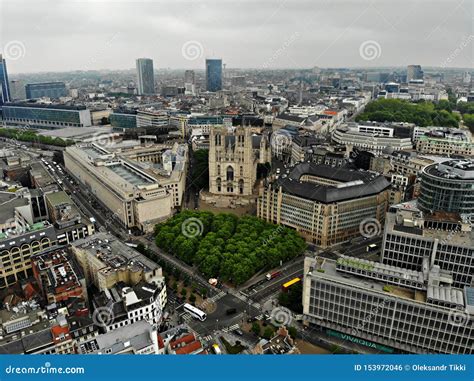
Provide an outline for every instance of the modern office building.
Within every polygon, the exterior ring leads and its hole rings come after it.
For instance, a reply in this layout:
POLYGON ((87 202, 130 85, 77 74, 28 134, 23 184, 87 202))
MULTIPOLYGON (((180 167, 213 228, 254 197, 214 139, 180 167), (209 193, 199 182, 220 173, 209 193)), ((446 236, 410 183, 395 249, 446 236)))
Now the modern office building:
POLYGON ((474 143, 472 143, 470 139, 466 140, 454 139, 450 137, 444 137, 429 135, 424 135, 419 137, 416 143, 416 148, 417 152, 424 154, 444 156, 457 156, 474 157, 474 143))
POLYGON ((409 150, 413 148, 413 144, 411 139, 413 126, 405 126, 393 124, 389 124, 369 123, 367 122, 362 124, 350 123, 334 129, 332 136, 332 141, 338 144, 350 145, 359 149, 371 152, 375 154, 380 154, 388 147, 394 150, 409 150))
POLYGON ((150 95, 155 94, 154 71, 153 64, 153 60, 148 58, 140 58, 136 60, 137 80, 137 91, 138 95, 150 95))
POLYGON ((424 73, 420 65, 408 65, 407 68, 407 82, 409 82, 413 80, 423 80, 424 74, 424 73))
POLYGON ((206 90, 210 92, 214 92, 222 90, 222 59, 206 59, 206 90))
POLYGON ((306 240, 324 248, 336 244, 348 241, 360 235, 360 223, 365 220, 376 220, 383 224, 389 196, 388 191, 390 184, 383 176, 372 172, 358 171, 310 163, 302 163, 297 165, 266 186, 258 199, 257 206, 257 216, 269 222, 284 225, 297 230, 306 240))
POLYGON ((90 127, 92 124, 90 111, 84 106, 68 106, 56 104, 25 103, 9 103, 3 105, 3 117, 5 124, 16 126, 22 125, 36 128, 53 129, 68 127, 90 127))
POLYGON ((381 261, 385 264, 415 271, 422 271, 426 260, 432 265, 437 265, 442 271, 451 271, 454 287, 474 286, 474 233, 472 229, 472 223, 467 216, 462 216, 456 213, 439 212, 435 213, 424 212, 418 208, 415 200, 397 205, 391 206, 387 213, 382 248, 381 261))
POLYGON ((324 330, 326 334, 348 341, 358 346, 361 352, 366 347, 385 353, 427 353, 470 354, 474 353, 474 288, 468 287, 462 289, 451 286, 449 273, 442 272, 435 266, 426 268, 421 273, 352 257, 341 257, 337 261, 321 257, 309 257, 305 259, 304 275, 303 308, 305 320, 324 330))
POLYGON ((185 89, 185 94, 188 95, 196 95, 195 82, 195 74, 194 70, 186 70, 185 73, 184 83, 185 89))
POLYGON ((135 128, 137 127, 137 111, 135 110, 128 111, 122 110, 114 110, 109 117, 110 123, 114 131, 125 131, 126 129, 135 128))
POLYGON ((45 97, 56 99, 67 96, 67 91, 66 86, 64 82, 49 82, 45 83, 33 83, 25 85, 26 99, 34 99, 38 98, 45 97))
POLYGON ((155 224, 168 218, 174 213, 175 208, 181 204, 185 186, 187 166, 187 145, 142 145, 139 141, 129 142, 119 145, 110 144, 106 147, 93 143, 86 143, 68 147, 64 153, 64 157, 66 169, 84 186, 92 192, 114 215, 114 219, 128 229, 134 228, 148 232, 153 230, 155 224))
POLYGON ((144 110, 138 110, 136 117, 136 125, 138 128, 157 127, 164 127, 169 125, 169 116, 168 112, 164 111, 144 110))
POLYGON ((10 85, 8 77, 6 62, 6 61, 2 56, 0 53, 0 106, 11 101, 10 89, 10 85))
POLYGON ((440 211, 445 212, 451 212, 469 215, 474 215, 474 159, 469 159, 463 160, 458 159, 454 160, 448 160, 438 164, 433 164, 424 168, 421 173, 421 181, 420 196, 418 200, 418 205, 423 211, 430 212, 440 211))

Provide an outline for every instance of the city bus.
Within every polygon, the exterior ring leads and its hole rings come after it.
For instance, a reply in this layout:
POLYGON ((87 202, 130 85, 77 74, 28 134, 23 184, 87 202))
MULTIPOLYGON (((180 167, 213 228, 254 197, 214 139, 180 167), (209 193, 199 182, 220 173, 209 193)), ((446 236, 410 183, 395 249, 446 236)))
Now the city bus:
POLYGON ((282 285, 282 289, 283 291, 287 291, 290 287, 300 282, 301 280, 301 278, 297 277, 287 282, 282 285))
POLYGON ((195 307, 187 303, 183 306, 184 311, 188 312, 193 317, 202 321, 206 320, 207 314, 195 307))

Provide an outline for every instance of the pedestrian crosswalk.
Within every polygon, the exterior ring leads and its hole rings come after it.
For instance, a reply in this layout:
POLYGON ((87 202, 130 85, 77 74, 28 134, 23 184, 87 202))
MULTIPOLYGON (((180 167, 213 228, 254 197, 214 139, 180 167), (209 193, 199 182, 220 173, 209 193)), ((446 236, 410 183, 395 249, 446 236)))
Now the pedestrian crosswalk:
POLYGON ((202 339, 208 342, 213 341, 213 337, 212 335, 208 335, 202 338, 202 339))
POLYGON ((237 329, 239 329, 239 324, 235 324, 231 326, 226 328, 223 328, 222 331, 226 333, 229 332, 231 332, 237 329))
POLYGON ((193 319, 193 318, 189 313, 185 313, 181 315, 182 318, 185 323, 187 323, 193 319))
POLYGON ((261 314, 257 316, 254 318, 257 320, 262 320, 263 318, 263 314, 261 314))
POLYGON ((220 292, 216 295, 210 298, 208 298, 208 301, 211 302, 215 302, 219 300, 227 294, 223 291, 220 292))

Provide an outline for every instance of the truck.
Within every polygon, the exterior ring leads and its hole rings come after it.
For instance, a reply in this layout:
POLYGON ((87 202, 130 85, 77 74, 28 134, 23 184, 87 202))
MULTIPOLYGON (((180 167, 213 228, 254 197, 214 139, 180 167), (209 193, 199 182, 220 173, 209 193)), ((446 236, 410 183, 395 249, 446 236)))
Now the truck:
POLYGON ((275 271, 277 272, 267 273, 266 275, 266 279, 269 281, 279 276, 280 274, 281 276, 281 272, 279 271, 275 271))

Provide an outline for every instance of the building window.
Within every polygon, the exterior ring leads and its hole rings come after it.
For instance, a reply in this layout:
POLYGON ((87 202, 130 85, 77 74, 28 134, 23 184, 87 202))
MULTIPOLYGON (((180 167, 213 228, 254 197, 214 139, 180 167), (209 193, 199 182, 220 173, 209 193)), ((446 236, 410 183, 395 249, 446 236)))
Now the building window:
POLYGON ((234 171, 232 167, 233 166, 228 166, 226 171, 227 175, 226 180, 229 181, 233 181, 234 179, 234 171))

